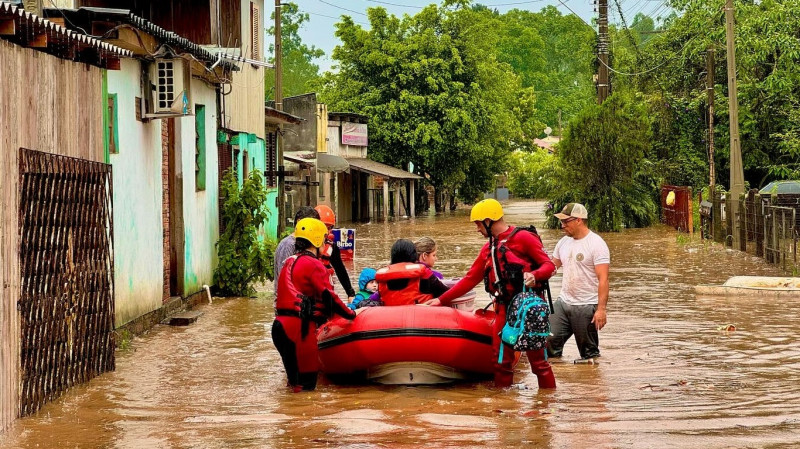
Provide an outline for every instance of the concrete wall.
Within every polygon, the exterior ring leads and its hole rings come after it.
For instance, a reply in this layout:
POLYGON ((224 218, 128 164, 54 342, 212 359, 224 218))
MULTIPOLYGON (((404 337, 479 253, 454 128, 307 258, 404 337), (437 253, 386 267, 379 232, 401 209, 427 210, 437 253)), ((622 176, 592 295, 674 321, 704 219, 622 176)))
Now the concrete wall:
POLYGON ((218 200, 219 193, 218 184, 218 155, 216 141, 217 125, 216 92, 203 82, 193 79, 192 84, 193 102, 206 106, 206 190, 196 191, 195 170, 196 132, 194 116, 182 117, 176 121, 176 152, 180 152, 179 175, 183 177, 183 216, 185 249, 184 254, 184 290, 181 296, 187 296, 201 290, 204 284, 212 285, 213 272, 217 262, 216 243, 219 237, 218 200))
POLYGON ((316 93, 306 94, 283 99, 283 110, 288 113, 306 120, 297 125, 284 125, 285 132, 284 137, 284 153, 298 152, 307 153, 311 153, 316 152, 317 146, 317 104, 316 93))
POLYGON ((140 85, 141 64, 138 60, 124 59, 120 71, 108 71, 108 92, 117 95, 119 154, 110 154, 110 161, 113 167, 114 235, 115 299, 116 316, 115 325, 119 326, 162 306, 164 248, 156 242, 163 241, 162 200, 162 161, 161 134, 162 120, 152 120, 144 123, 135 119, 135 98, 141 96, 140 85))
POLYGON ((330 120, 327 125, 327 140, 326 144, 328 153, 341 156, 347 158, 351 157, 360 158, 367 158, 367 151, 368 147, 364 146, 358 146, 341 144, 341 126, 342 122, 337 120, 330 120))

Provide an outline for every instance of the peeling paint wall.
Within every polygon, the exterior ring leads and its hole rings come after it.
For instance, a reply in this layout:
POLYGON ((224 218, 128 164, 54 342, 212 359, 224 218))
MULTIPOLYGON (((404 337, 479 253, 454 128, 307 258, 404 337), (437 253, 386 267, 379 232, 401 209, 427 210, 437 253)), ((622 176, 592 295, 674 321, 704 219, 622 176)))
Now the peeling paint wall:
POLYGON ((146 123, 135 120, 135 98, 141 96, 140 87, 141 64, 138 60, 124 59, 120 71, 108 71, 108 92, 117 96, 118 131, 119 143, 118 154, 110 153, 110 162, 113 167, 115 302, 116 314, 115 325, 119 326, 162 306, 163 276, 163 242, 161 164, 161 120, 153 120, 146 123))
POLYGON ((217 118, 216 91, 203 82, 193 78, 192 83, 193 103, 205 106, 206 180, 206 190, 196 190, 195 169, 196 133, 194 116, 184 117, 176 120, 176 150, 181 152, 181 165, 180 170, 183 175, 183 217, 185 242, 184 263, 184 296, 199 292, 204 284, 212 285, 213 271, 217 263, 216 243, 219 237, 218 198, 218 156, 216 140, 217 134, 217 118))

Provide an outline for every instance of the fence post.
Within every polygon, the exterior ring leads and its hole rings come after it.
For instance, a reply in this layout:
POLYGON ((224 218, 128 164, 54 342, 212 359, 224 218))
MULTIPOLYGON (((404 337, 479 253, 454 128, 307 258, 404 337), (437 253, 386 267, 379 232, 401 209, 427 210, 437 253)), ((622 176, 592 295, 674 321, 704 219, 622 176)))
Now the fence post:
POLYGON ((726 228, 724 233, 725 235, 725 246, 728 246, 728 236, 732 237, 731 238, 731 248, 733 245, 733 230, 734 218, 732 213, 733 198, 732 194, 729 192, 725 194, 725 202, 726 228))
POLYGON ((712 239, 716 242, 723 242, 724 238, 722 228, 722 212, 721 201, 720 196, 713 192, 712 197, 712 239))
POLYGON ((774 207, 771 212, 772 224, 772 262, 776 264, 780 262, 780 254, 778 251, 778 240, 777 211, 774 207))
POLYGON ((764 257, 764 240, 765 236, 763 232, 765 229, 763 204, 760 195, 754 195, 754 213, 755 219, 753 230, 754 228, 755 251, 757 257, 764 257), (759 235, 758 229, 762 230, 761 236, 759 235))
POLYGON ((746 196, 743 196, 735 201, 740 202, 740 207, 738 208, 740 216, 739 217, 739 243, 740 241, 739 250, 745 252, 746 252, 747 248, 747 205, 746 196))

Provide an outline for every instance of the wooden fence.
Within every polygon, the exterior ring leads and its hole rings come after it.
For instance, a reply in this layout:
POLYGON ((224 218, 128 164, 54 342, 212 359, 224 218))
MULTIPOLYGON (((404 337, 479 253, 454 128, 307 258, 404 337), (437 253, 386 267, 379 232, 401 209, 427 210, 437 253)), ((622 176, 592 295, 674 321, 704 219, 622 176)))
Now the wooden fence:
MULTIPOLYGON (((737 249, 762 257, 769 263, 780 265, 784 270, 793 271, 797 268, 797 243, 800 236, 800 195, 760 195, 755 188, 739 199, 739 211, 735 217, 726 213, 726 207, 732 200, 729 194, 722 198, 713 198, 710 214, 702 220, 705 224, 710 219, 710 230, 704 229, 702 236, 711 238, 715 241, 733 247, 734 222, 738 225, 739 245, 737 249)), ((701 208, 701 216, 708 214, 701 208)))
POLYGON ((19 256, 21 288, 18 306, 20 335, 19 415, 24 416, 32 413, 73 385, 87 381, 99 374, 114 369, 114 334, 112 187, 111 165, 23 149, 19 150, 19 256))

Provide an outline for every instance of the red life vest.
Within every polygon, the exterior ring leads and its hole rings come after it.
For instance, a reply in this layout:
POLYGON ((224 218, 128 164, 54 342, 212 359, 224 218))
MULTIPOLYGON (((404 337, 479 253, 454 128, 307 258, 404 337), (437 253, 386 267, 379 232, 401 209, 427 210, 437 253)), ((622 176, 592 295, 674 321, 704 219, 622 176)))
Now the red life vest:
POLYGON ((408 305, 417 304, 429 300, 433 298, 433 295, 420 292, 420 280, 427 278, 431 274, 430 269, 423 264, 402 262, 394 264, 380 269, 375 273, 381 300, 386 306, 408 305))
POLYGON ((319 258, 322 262, 325 267, 332 276, 335 272, 331 264, 331 259, 333 251, 333 241, 334 237, 332 233, 329 233, 325 238, 323 245, 320 249, 320 254, 319 258))
POLYGON ((485 269, 484 280, 486 291, 503 301, 508 302, 516 294, 522 291, 523 281, 523 273, 532 271, 538 268, 533 262, 514 253, 508 246, 508 242, 523 228, 515 228, 506 238, 490 243, 490 256, 485 269), (498 264, 497 269, 500 279, 498 284, 493 265, 493 259, 498 264))
POLYGON ((315 301, 298 290, 292 278, 293 269, 297 261, 301 257, 310 255, 301 253, 290 256, 286 261, 277 281, 278 283, 276 303, 276 315, 293 316, 301 318, 310 318, 313 305, 315 301))

